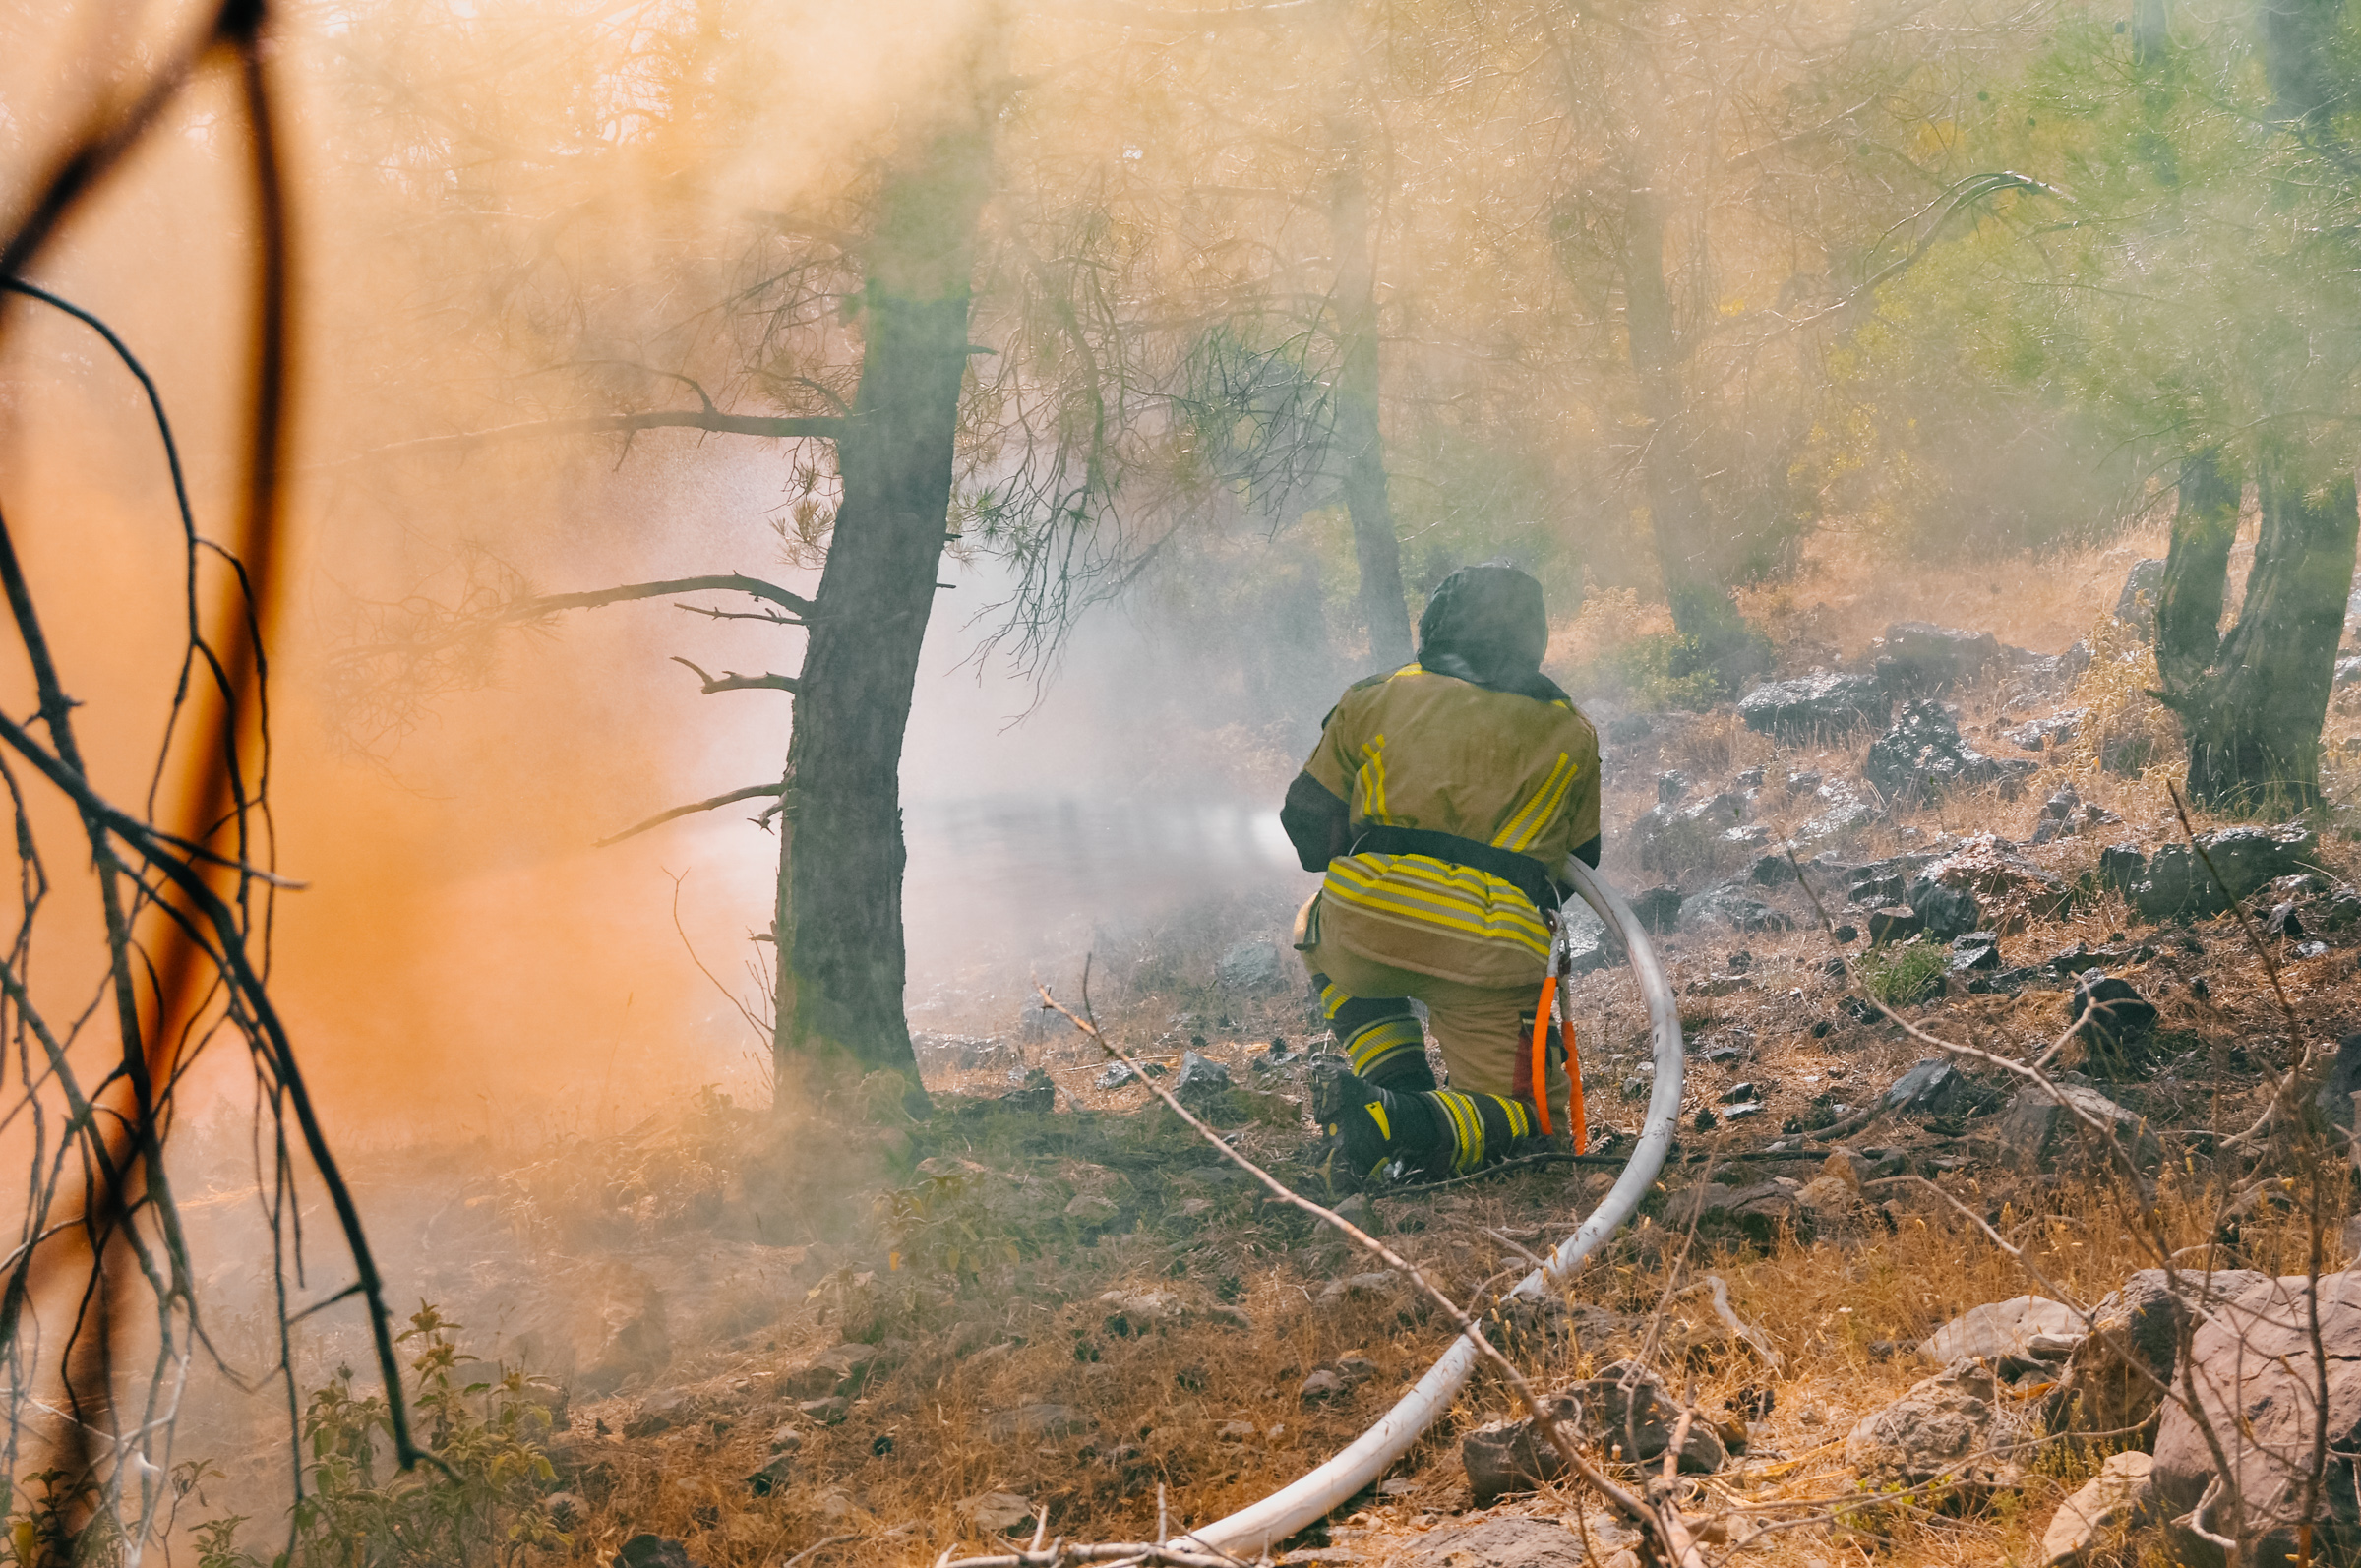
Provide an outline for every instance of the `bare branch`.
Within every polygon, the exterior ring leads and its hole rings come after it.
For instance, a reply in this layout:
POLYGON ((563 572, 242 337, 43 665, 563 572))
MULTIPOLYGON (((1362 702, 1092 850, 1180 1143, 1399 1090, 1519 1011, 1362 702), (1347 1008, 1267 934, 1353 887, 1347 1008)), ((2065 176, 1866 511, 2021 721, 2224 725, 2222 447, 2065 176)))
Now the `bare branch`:
POLYGON ((710 410, 668 410, 525 421, 480 431, 415 439, 371 449, 331 467, 394 456, 416 455, 441 451, 463 451, 508 440, 575 434, 635 434, 642 430, 676 428, 779 439, 840 439, 847 427, 847 419, 835 416, 765 416, 723 413, 710 410))
POLYGON ((671 660, 689 669, 700 679, 702 694, 711 694, 722 692, 748 690, 775 690, 794 694, 800 690, 799 682, 793 677, 775 674, 750 676, 724 670, 720 677, 715 677, 685 657, 675 655, 671 660))
POLYGON ((611 836, 594 841, 594 847, 608 847, 682 816, 713 810, 741 801, 757 798, 783 796, 785 788, 783 781, 746 787, 698 802, 671 809, 611 836))

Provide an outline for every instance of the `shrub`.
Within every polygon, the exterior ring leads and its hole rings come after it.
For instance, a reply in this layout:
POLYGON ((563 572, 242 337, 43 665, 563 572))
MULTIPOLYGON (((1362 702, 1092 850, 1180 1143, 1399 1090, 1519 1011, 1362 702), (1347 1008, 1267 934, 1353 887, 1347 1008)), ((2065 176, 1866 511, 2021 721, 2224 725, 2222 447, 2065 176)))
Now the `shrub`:
POLYGON ((1890 1008, 1914 1004, 1939 991, 1949 967, 1949 953, 1943 948, 1919 939, 1896 947, 1873 950, 1854 960, 1854 973, 1866 990, 1890 1008))

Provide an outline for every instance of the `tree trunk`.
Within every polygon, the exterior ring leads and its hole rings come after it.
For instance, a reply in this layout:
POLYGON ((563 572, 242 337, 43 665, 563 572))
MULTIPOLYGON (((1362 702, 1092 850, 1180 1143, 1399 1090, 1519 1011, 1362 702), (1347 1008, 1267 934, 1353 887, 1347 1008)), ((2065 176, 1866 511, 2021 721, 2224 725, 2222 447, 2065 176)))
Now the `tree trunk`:
POLYGON ((2178 508, 2171 533, 2165 570, 2154 610, 2155 645, 2161 683, 2168 693, 2196 691, 2218 654, 2221 641, 2219 627, 2226 589, 2228 565, 2239 521, 2241 480, 2236 472, 2224 468, 2218 452, 2209 451, 2184 458, 2178 482, 2178 508))
POLYGON ((905 1104, 917 1115, 927 1108, 904 1014, 906 968, 901 890, 906 858, 899 805, 899 768, 921 647, 936 587, 952 484, 956 416, 964 372, 976 224, 988 185, 988 119, 938 136, 915 161, 887 176, 880 193, 862 297, 863 364, 853 414, 837 446, 843 495, 817 598, 790 744, 775 935, 778 955, 774 1058, 782 1086, 801 1061, 829 1072, 885 1070, 903 1077, 905 1104))
POLYGON ((1390 671, 1412 661, 1414 649, 1401 573, 1399 543, 1390 510, 1380 423, 1380 356, 1374 283, 1376 239, 1367 187, 1358 151, 1349 151, 1332 191, 1331 223, 1338 268, 1335 303, 1340 364, 1334 424, 1343 466, 1342 488, 1353 529, 1361 579, 1360 602, 1369 633, 1371 662, 1375 670, 1390 671))
POLYGON ((1640 465, 1667 603, 1677 631, 1695 644, 1694 662, 1716 671, 1727 688, 1768 665, 1763 640, 1736 613, 1724 578, 1722 555, 1691 451, 1696 438, 1678 373, 1679 350, 1664 265, 1662 210, 1644 169, 1636 164, 1626 174, 1622 270, 1625 281, 1627 352, 1650 426, 1640 465))
MULTIPOLYGON (((2236 626, 2203 666, 2192 664, 2209 602, 2218 617, 2228 554, 2223 496, 2236 490, 2210 459, 2195 459, 2183 472, 2183 516, 2175 525, 2172 553, 2186 568, 2178 582, 2168 559, 2165 598, 2172 620, 2159 605, 2159 670, 2165 672, 2168 643, 2172 662, 2161 696, 2179 714, 2190 749, 2189 794, 2214 809, 2247 814, 2320 807, 2318 752, 2361 532, 2361 509, 2350 469, 2320 479, 2297 465, 2294 452, 2272 452, 2257 465, 2262 521, 2255 562, 2236 626)), ((2227 530, 2235 531, 2235 500, 2227 502, 2227 530)))

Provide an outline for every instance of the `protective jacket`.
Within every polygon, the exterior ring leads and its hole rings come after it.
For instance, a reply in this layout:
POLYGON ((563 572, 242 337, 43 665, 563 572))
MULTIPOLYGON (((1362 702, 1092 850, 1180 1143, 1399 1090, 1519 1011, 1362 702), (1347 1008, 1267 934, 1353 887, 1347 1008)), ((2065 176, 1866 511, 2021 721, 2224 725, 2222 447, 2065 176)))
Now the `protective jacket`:
POLYGON ((1556 888, 1547 875, 1574 852, 1596 864, 1600 831, 1599 754, 1595 729, 1537 668, 1547 635, 1537 583, 1505 569, 1471 569, 1448 580, 1421 622, 1421 662, 1353 686, 1325 721, 1319 743, 1290 791, 1281 818, 1306 870, 1326 872, 1303 945, 1332 941, 1366 959, 1468 985, 1489 987, 1538 985, 1545 966, 1556 888), (1532 605, 1498 601, 1529 589, 1532 605))

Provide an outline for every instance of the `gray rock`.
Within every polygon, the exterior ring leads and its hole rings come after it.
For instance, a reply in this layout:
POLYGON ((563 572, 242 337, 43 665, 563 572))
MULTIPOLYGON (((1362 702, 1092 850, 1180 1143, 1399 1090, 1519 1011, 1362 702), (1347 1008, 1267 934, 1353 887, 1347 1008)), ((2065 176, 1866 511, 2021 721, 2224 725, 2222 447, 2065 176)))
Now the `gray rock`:
POLYGON ((2157 1384, 2172 1381, 2184 1329, 2192 1318, 2201 1324, 2214 1307, 2266 1282, 2268 1277, 2250 1270, 2181 1271, 2170 1277, 2161 1269, 2138 1270, 2094 1308, 2089 1335, 2075 1350, 2060 1384, 2083 1430, 2120 1432, 2152 1430, 2165 1398, 2157 1384))
POLYGON ((1880 685, 1898 696, 1922 696, 1939 694, 2001 657, 2001 645, 1993 634, 1910 622, 1889 626, 1883 637, 1872 642, 1869 651, 1873 671, 1880 685))
POLYGON ((1124 1087, 1134 1081, 1137 1075, 1128 1063, 1117 1062, 1093 1080, 1094 1087, 1100 1090, 1113 1090, 1124 1087))
POLYGON ((1845 1459, 1867 1486, 1918 1486, 1941 1481, 1962 1495, 1975 1496, 2018 1485, 2023 1474, 2008 1457, 2014 1446, 1996 1418, 1995 1386, 1990 1372, 1973 1363, 1962 1363, 1914 1385, 1900 1399, 1859 1421, 1846 1439, 1845 1459))
POLYGON ((1997 934, 1985 930, 1962 935, 1952 938, 1951 971, 1956 974, 1968 974, 1980 971, 1995 971, 2002 967, 1997 934))
POLYGON ((1922 876, 1912 880, 1906 892, 1907 902, 1919 919, 1921 930, 1929 936, 1940 941, 1947 941, 1975 930, 1983 916, 1974 895, 1964 889, 1922 876))
POLYGON ((613 1568, 702 1568, 686 1553, 684 1541, 651 1534, 640 1534, 628 1538, 612 1560, 613 1568))
POLYGON ((2190 845, 2168 845, 2148 856, 2136 842, 2109 846, 2100 856, 2099 874, 2125 896, 2145 920, 2159 921, 2186 914, 2197 918, 2220 913, 2279 877, 2310 873, 2319 848, 2317 834, 2300 820, 2272 828, 2237 826, 2201 834, 2196 842, 2206 850, 2203 861, 2190 845))
POLYGON ((2145 638, 2152 638, 2156 607, 2163 583, 2166 563, 2159 559, 2143 559, 2134 563, 2128 573, 2114 610, 2115 618, 2137 629, 2145 638))
POLYGON ((1925 1059, 1916 1063, 1891 1086, 1881 1098, 1881 1104, 1890 1110, 1936 1115, 1948 1110, 1958 1093, 1961 1080, 1956 1068, 1946 1059, 1925 1059))
POLYGON ((1104 1195, 1092 1193, 1078 1193, 1070 1200, 1063 1210, 1064 1215, 1085 1225, 1104 1225, 1116 1219, 1120 1213, 1120 1205, 1104 1195))
POLYGON ((1184 1051, 1180 1069, 1173 1083, 1173 1092, 1183 1104, 1195 1109, 1198 1104, 1217 1097, 1232 1087, 1232 1077, 1227 1065, 1204 1056, 1193 1051, 1184 1051))
POLYGON ((2035 769, 2030 761, 1993 759, 1968 744, 1947 712, 1936 701, 1921 699, 1904 704, 1891 729, 1871 746, 1862 772, 1890 803, 1924 801, 1950 788, 1995 783, 2024 776, 2035 769))
POLYGON ((1795 1190, 1777 1181, 1763 1181, 1742 1186, 1703 1183, 1678 1194, 1665 1205, 1665 1224, 1678 1231, 1694 1225, 1704 1235, 1734 1235, 1760 1246, 1773 1244, 1785 1229, 1808 1239, 1813 1230, 1812 1216, 1795 1197, 1795 1190))
POLYGON ((1821 672, 1799 680, 1766 683, 1746 694, 1737 704, 1737 712, 1748 729, 1789 742, 1818 736, 1838 736, 1862 727, 1883 726, 1892 710, 1892 695, 1873 677, 1821 672))
POLYGON ((2069 1004, 2070 1020, 2078 1037, 2089 1048, 2118 1055, 2153 1029, 2159 1011, 2126 981, 2107 976, 2103 970, 2091 969, 2080 974, 2069 1004))
POLYGON ((1487 1519, 1468 1526, 1438 1530, 1425 1535, 1398 1560, 1408 1568, 1580 1568, 1586 1560, 1580 1538, 1554 1521, 1512 1516, 1487 1519))
POLYGON ((1669 933, 1676 925, 1684 896, 1676 885, 1665 884, 1641 890, 1630 898, 1630 905, 1636 918, 1647 931, 1660 935, 1669 933))
POLYGON ((1283 983, 1284 975, 1281 955, 1277 944, 1267 939, 1255 938, 1233 945, 1216 963, 1216 984, 1228 991, 1254 993, 1275 990, 1283 983))
POLYGON ((1967 1359, 1997 1363, 2008 1357, 2027 1357, 2035 1335, 2055 1340, 2077 1338, 2084 1332, 2083 1318, 2070 1306, 2038 1296, 2027 1295, 2004 1301, 1976 1306, 1941 1326, 1920 1345, 1920 1353, 1946 1365, 1967 1359))
MULTIPOLYGON (((2322 1278, 2317 1298, 2325 1365, 2311 1341, 2312 1290, 2300 1275, 2264 1282, 2217 1305, 2191 1341, 2191 1366, 2175 1387, 2190 1392, 2213 1432, 2239 1435, 2228 1447, 2250 1536, 2262 1538, 2251 1560, 2272 1564, 2294 1554, 2316 1434, 2316 1391, 2326 1381, 2327 1438, 2331 1455, 2349 1455, 2361 1446, 2361 1276, 2347 1273, 2322 1278)), ((2153 1482, 2165 1512, 2179 1517, 2196 1507, 2215 1475, 2211 1454, 2198 1422, 2181 1403, 2165 1405, 2154 1447, 2153 1482)), ((2335 1561, 2361 1543, 2361 1512, 2349 1464, 2332 1458, 2314 1524, 2314 1559, 2335 1561)), ((2179 1560, 2195 1565, 2220 1563, 2220 1553, 2188 1530, 2175 1530, 2179 1560)), ((2223 1533, 2218 1515, 2206 1521, 2215 1534, 2223 1533)))
POLYGON ((1304 1379, 1299 1390, 1299 1398, 1305 1402, 1315 1402, 1333 1398, 1347 1391, 1347 1384, 1337 1372, 1326 1369, 1316 1369, 1304 1379))
POLYGON ((1793 920, 1750 892, 1740 882, 1723 883, 1683 903, 1679 922, 1684 929, 1703 929, 1719 923, 1741 932, 1781 931, 1792 929, 1793 920))
MULTIPOLYGON (((1579 1402, 1584 1431, 1606 1446, 1609 1457, 1619 1463, 1655 1464, 1661 1461, 1678 1427, 1681 1406, 1657 1374, 1633 1361, 1616 1361, 1604 1367, 1597 1377, 1571 1385, 1567 1391, 1579 1402)), ((1675 1468, 1682 1474, 1711 1474, 1722 1468, 1727 1454, 1712 1423, 1701 1413, 1693 1417, 1675 1468)))
POLYGON ((2153 1511, 2152 1458, 2142 1452, 2110 1454, 2097 1475, 2058 1506, 2043 1534, 2040 1561, 2051 1568, 2085 1564, 2103 1548, 2115 1544, 2132 1528, 2147 1521, 2153 1511))
POLYGON ((2361 1033, 2346 1034, 2340 1041, 2335 1060, 2326 1080, 2317 1094, 2316 1102, 2323 1116, 2334 1126, 2348 1131, 2353 1127, 2355 1118, 2355 1093, 2361 1093, 2361 1033))
POLYGON ((2041 751, 2071 744, 2076 739, 2082 722, 2087 716, 2087 709, 2060 710, 2049 717, 2030 720, 2009 733, 2008 738, 2021 748, 2030 751, 2041 751))
POLYGON ((2143 1119, 2092 1088, 2059 1083, 2055 1099, 2037 1084, 2021 1091, 2000 1120, 1996 1134, 2006 1157, 2022 1171, 2052 1171, 2062 1167, 2121 1170, 2116 1158, 2069 1105, 2096 1122, 2116 1148, 2127 1152, 2140 1172, 2153 1171, 2162 1161, 2161 1144, 2143 1119))

